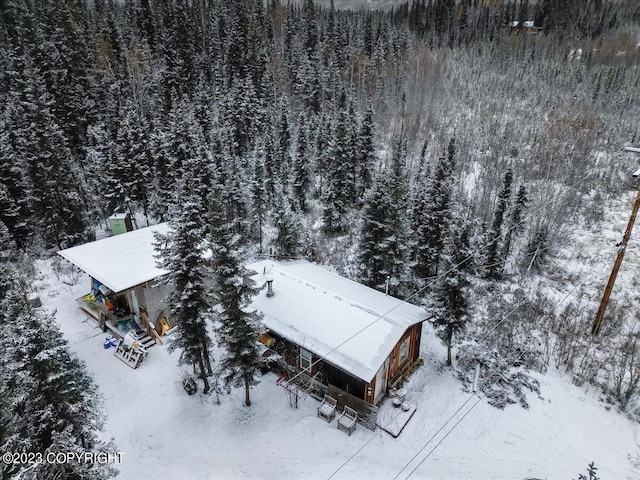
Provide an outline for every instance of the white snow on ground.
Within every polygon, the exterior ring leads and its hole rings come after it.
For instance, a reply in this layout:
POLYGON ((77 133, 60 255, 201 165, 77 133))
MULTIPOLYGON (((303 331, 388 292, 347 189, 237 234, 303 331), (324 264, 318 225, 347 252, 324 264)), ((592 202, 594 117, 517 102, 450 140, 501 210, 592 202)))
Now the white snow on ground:
POLYGON ((285 392, 276 385, 276 376, 268 373, 252 391, 252 407, 243 406, 244 392, 238 389, 220 397, 220 405, 215 404, 215 396, 187 395, 181 387, 177 353, 169 355, 164 346, 153 347, 140 369, 132 370, 102 347, 105 335, 79 312, 74 300, 87 291, 89 283, 85 275, 72 287, 57 281, 46 263, 40 263, 39 293, 46 309, 57 309, 56 317, 77 356, 86 362, 104 397, 104 410, 107 417, 104 439, 113 437, 123 455, 119 479, 327 479, 350 459, 332 479, 405 479, 417 465, 411 479, 575 479, 594 460, 601 480, 640 478, 640 427, 619 414, 604 409, 596 391, 573 386, 567 376, 555 371, 539 376, 544 399, 531 395, 529 411, 513 405, 502 412, 481 401, 445 439, 445 435, 475 402, 473 398, 439 434, 441 427, 470 396, 442 364, 446 352, 429 327, 425 324, 422 355, 426 363, 415 372, 407 385, 407 399, 417 404, 416 413, 396 440, 379 429, 374 433, 360 426, 350 437, 336 429, 335 419, 329 424, 315 416, 318 402, 309 396, 295 410, 289 406, 285 392), (444 438, 442 442, 419 467, 418 463, 444 438))

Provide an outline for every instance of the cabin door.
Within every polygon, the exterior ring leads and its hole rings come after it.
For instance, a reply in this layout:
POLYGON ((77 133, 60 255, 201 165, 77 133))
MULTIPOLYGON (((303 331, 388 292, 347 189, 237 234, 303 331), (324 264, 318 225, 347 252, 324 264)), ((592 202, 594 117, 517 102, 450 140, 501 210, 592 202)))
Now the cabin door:
POLYGON ((374 399, 373 403, 377 404, 384 395, 386 391, 387 387, 387 378, 389 363, 388 357, 383 365, 376 374, 375 391, 374 399))

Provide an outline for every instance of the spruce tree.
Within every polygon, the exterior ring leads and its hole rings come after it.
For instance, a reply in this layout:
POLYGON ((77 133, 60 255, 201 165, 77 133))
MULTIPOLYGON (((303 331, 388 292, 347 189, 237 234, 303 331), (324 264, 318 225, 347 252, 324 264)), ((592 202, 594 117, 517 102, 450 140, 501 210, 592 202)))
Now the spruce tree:
POLYGON ((0 218, 0 308, 2 308, 3 302, 8 294, 15 285, 18 278, 15 269, 15 259, 17 250, 17 246, 10 232, 0 218))
POLYGON ((454 184, 455 164, 455 141, 451 138, 446 156, 439 158, 430 177, 421 180, 422 186, 418 188, 418 194, 413 207, 411 221, 413 233, 412 237, 413 249, 412 268, 414 273, 420 280, 438 274, 442 250, 451 225, 451 198, 454 184))
POLYGON ((387 281, 390 293, 397 293, 400 279, 404 277, 405 262, 404 236, 402 229, 401 215, 390 194, 390 177, 386 172, 382 172, 373 188, 366 194, 363 209, 363 217, 358 250, 359 277, 364 284, 382 291, 386 291, 387 281))
POLYGON ((34 67, 31 59, 25 58, 25 69, 20 73, 22 81, 18 85, 25 90, 11 94, 10 98, 15 114, 12 126, 12 138, 17 164, 24 171, 28 186, 30 206, 38 233, 48 246, 62 247, 77 244, 84 238, 86 223, 85 215, 87 198, 78 163, 73 156, 63 132, 53 115, 54 99, 46 90, 41 71, 34 67))
POLYGON ((273 141, 268 134, 265 139, 264 158, 264 162, 263 162, 265 174, 265 187, 267 195, 272 198, 275 196, 276 190, 276 186, 279 182, 277 176, 278 170, 277 163, 273 141))
POLYGON ((497 278, 502 271, 503 261, 499 255, 501 242, 503 233, 502 232, 505 214, 509 205, 513 178, 513 171, 509 167, 504 174, 501 190, 498 194, 497 203, 491 227, 489 231, 488 240, 486 247, 486 270, 488 278, 497 278))
MULTIPOLYGON (((39 452, 44 455, 48 452, 70 451, 79 454, 100 452, 112 448, 98 441, 96 434, 103 427, 103 418, 100 412, 101 404, 96 387, 82 362, 73 357, 52 315, 31 308, 20 293, 13 289, 2 303, 4 333, 0 341, 0 389, 5 395, 5 438, 0 447, 4 452, 39 452)), ((74 463, 50 464, 45 462, 35 465, 7 465, 3 473, 7 478, 20 477, 21 472, 28 472, 34 478, 82 478, 99 480, 113 477, 116 472, 110 466, 97 463, 74 463)))
POLYGON ((254 230, 254 236, 259 240, 259 253, 263 252, 263 232, 267 209, 266 199, 265 176, 265 171, 263 162, 258 153, 254 161, 254 168, 250 186, 252 205, 252 223, 254 230))
POLYGON ((307 211, 307 194, 311 182, 308 167, 308 158, 306 132, 301 129, 298 136, 298 141, 296 151, 296 156, 294 166, 293 192, 297 200, 301 212, 304 213, 307 211))
POLYGON ((522 228, 524 210, 528 201, 526 194, 526 189, 525 185, 520 185, 516 196, 511 214, 508 228, 505 234, 505 238, 502 251, 502 258, 505 263, 510 253, 511 247, 512 239, 521 232, 522 228))
POLYGON ((451 365, 452 359, 452 342, 453 336, 464 329, 469 318, 468 313, 469 307, 466 290, 469 284, 465 271, 465 266, 469 261, 471 251, 469 245, 469 227, 463 227, 460 232, 455 234, 451 242, 447 243, 444 254, 445 260, 445 272, 436 287, 436 299, 434 324, 439 331, 447 346, 447 365, 451 365))
POLYGON ((346 226, 343 217, 350 205, 353 193, 352 184, 352 166, 353 160, 350 156, 351 149, 348 143, 349 139, 346 112, 346 97, 343 92, 339 98, 336 110, 332 136, 330 137, 327 169, 323 172, 325 177, 322 196, 324 231, 330 234, 342 233, 346 226))
MULTIPOLYGON (((0 118, 0 157, 2 161, 0 165, 0 219, 9 230, 18 247, 25 247, 29 242, 29 237, 32 230, 30 225, 32 220, 29 205, 29 195, 28 188, 24 173, 24 168, 13 146, 16 139, 11 136, 15 134, 10 127, 11 121, 0 118)), ((7 109, 5 115, 11 115, 11 109, 7 109)))
POLYGON ((215 295, 219 304, 215 307, 216 328, 219 343, 226 351, 219 361, 217 371, 222 384, 228 389, 232 386, 245 388, 245 405, 250 406, 250 387, 257 383, 256 376, 258 370, 259 352, 256 344, 259 331, 259 315, 255 312, 247 309, 251 299, 257 292, 248 276, 249 272, 243 267, 238 248, 238 239, 222 213, 222 207, 219 196, 220 185, 217 185, 218 191, 213 194, 211 203, 212 207, 211 234, 213 253, 213 264, 215 275, 215 295))
POLYGON ((357 138, 356 170, 355 187, 357 197, 361 199, 365 191, 371 187, 372 181, 372 176, 375 160, 375 151, 373 133, 373 107, 370 101, 366 113, 361 123, 359 134, 357 138))
POLYGON ((301 245, 301 233, 302 227, 300 218, 298 212, 291 205, 291 200, 284 195, 279 198, 275 206, 273 214, 274 225, 276 228, 276 234, 274 240, 274 244, 277 254, 282 257, 292 257, 298 255, 301 245))
POLYGON ((209 238, 207 226, 207 190, 200 171, 205 155, 201 152, 200 158, 187 159, 183 164, 183 177, 179 185, 178 201, 174 217, 169 221, 172 231, 166 236, 157 236, 156 245, 158 252, 159 266, 169 271, 164 281, 170 285, 172 290, 169 299, 170 310, 177 323, 177 330, 170 344, 170 350, 180 349, 181 353, 181 361, 192 366, 195 372, 204 383, 204 393, 208 393, 211 388, 208 377, 212 375, 211 354, 213 343, 207 328, 207 322, 211 317, 211 294, 209 286, 212 277, 210 260, 206 259, 209 246, 206 240, 209 238))
POLYGON ((287 117, 286 110, 283 105, 281 112, 280 119, 277 131, 278 139, 276 146, 277 163, 280 169, 280 181, 282 185, 289 185, 289 176, 291 169, 291 156, 289 151, 290 145, 290 140, 289 125, 287 117))
POLYGON ((133 213, 131 203, 135 203, 136 207, 140 207, 148 223, 149 211, 149 197, 147 192, 152 181, 152 168, 153 158, 149 144, 148 122, 140 112, 131 107, 122 112, 123 116, 116 139, 116 158, 111 161, 118 162, 125 162, 122 172, 126 175, 120 179, 123 188, 126 193, 124 201, 127 211, 133 213))

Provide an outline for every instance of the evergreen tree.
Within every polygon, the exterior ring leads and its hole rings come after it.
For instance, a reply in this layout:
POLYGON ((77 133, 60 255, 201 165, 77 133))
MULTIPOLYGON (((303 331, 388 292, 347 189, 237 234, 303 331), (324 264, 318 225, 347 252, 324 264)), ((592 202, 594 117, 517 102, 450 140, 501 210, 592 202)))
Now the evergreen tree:
POLYGON ((437 275, 445 238, 448 234, 451 222, 451 216, 450 211, 455 169, 455 140, 452 138, 449 144, 446 157, 440 157, 430 178, 422 180, 422 187, 418 187, 418 194, 412 211, 413 249, 413 272, 419 278, 423 279, 437 275))
POLYGON ((0 218, 0 308, 3 308, 4 302, 9 292, 14 288, 17 277, 14 264, 17 250, 17 247, 8 229, 0 218))
POLYGON ((289 150, 290 146, 290 140, 289 125, 285 108, 282 108, 277 133, 278 136, 276 156, 280 171, 280 181, 282 185, 289 185, 289 176, 291 169, 291 158, 289 150))
POLYGON ((293 191, 298 203, 300 211, 304 214, 307 210, 307 194, 311 182, 308 167, 308 158, 306 133, 301 129, 299 133, 294 166, 294 170, 293 191))
POLYGON ((245 388, 245 404, 250 407, 250 387, 257 383, 256 376, 259 358, 257 344, 259 316, 255 311, 251 312, 246 308, 257 291, 248 277, 248 273, 242 265, 238 249, 238 238, 224 218, 218 190, 212 197, 212 211, 211 234, 213 249, 213 264, 216 284, 215 295, 218 301, 215 313, 219 344, 224 348, 225 353, 218 363, 218 373, 224 386, 228 389, 232 386, 245 388))
POLYGON ((250 210, 242 174, 244 170, 241 164, 241 159, 233 156, 233 153, 227 148, 223 147, 221 152, 216 155, 216 159, 217 169, 216 170, 217 180, 220 185, 220 197, 227 220, 233 225, 235 233, 239 235, 239 241, 244 242, 247 238, 248 224, 250 216, 250 210))
POLYGON ((265 181, 265 187, 267 195, 272 198, 275 197, 277 180, 276 176, 277 174, 277 169, 273 142, 269 134, 265 139, 264 161, 265 181))
POLYGON ((193 93, 193 88, 196 83, 197 77, 194 67, 196 46, 193 28, 195 23, 192 18, 189 4, 182 2, 166 3, 161 7, 163 11, 160 15, 162 19, 164 36, 160 45, 160 51, 164 66, 162 70, 162 83, 165 111, 169 111, 173 108, 176 101, 182 100, 183 96, 193 93))
MULTIPOLYGON (((106 201, 106 210, 109 215, 115 212, 128 212, 133 215, 136 210, 141 207, 148 224, 150 213, 150 192, 153 181, 153 156, 148 123, 134 105, 127 105, 120 110, 121 120, 117 127, 117 132, 114 139, 100 138, 102 145, 96 145, 92 150, 102 164, 104 173, 98 190, 106 201)), ((99 136, 101 132, 91 129, 90 134, 99 136)))
POLYGON ((526 189, 525 185, 520 185, 515 200, 510 219, 509 226, 505 234, 505 238, 503 246, 502 257, 504 262, 506 262, 510 252, 512 240, 514 236, 519 234, 522 229, 523 218, 523 212, 528 201, 526 194, 526 189))
MULTIPOLYGON (((202 153, 198 150, 201 146, 206 145, 200 124, 196 118, 194 110, 191 105, 186 102, 175 103, 166 120, 166 131, 157 132, 155 138, 151 140, 150 150, 155 157, 153 190, 154 195, 150 200, 151 213, 163 220, 168 214, 170 209, 177 201, 174 192, 175 188, 182 180, 184 167, 195 158, 203 159, 202 165, 188 165, 187 169, 192 169, 199 174, 206 171, 203 165, 208 165, 208 157, 202 157, 202 153)), ((141 153, 144 159, 145 153, 141 153)))
POLYGON ((5 412, 8 409, 6 400, 3 392, 0 392, 0 445, 3 445, 5 441, 7 433, 6 427, 5 412))
POLYGON ((41 72, 33 64, 28 57, 25 61, 25 68, 20 74, 21 82, 17 82, 17 88, 23 88, 23 92, 14 92, 9 98, 14 114, 12 128, 12 146, 15 153, 16 164, 24 171, 28 184, 30 210, 33 211, 35 223, 42 239, 50 246, 71 246, 81 241, 84 236, 86 225, 85 213, 86 209, 86 195, 79 166, 72 155, 63 132, 53 115, 54 101, 51 95, 46 91, 41 72))
MULTIPOLYGON (((29 207, 28 187, 24 175, 23 167, 20 163, 20 159, 12 145, 17 140, 11 138, 12 132, 9 126, 12 122, 0 120, 0 157, 2 161, 0 165, 0 219, 9 230, 18 247, 25 247, 29 240, 29 236, 32 231, 30 224, 32 219, 29 207)), ((8 108, 6 113, 11 114, 8 108)))
POLYGON ((301 245, 300 239, 302 227, 300 218, 295 209, 290 206, 291 200, 282 195, 277 203, 273 212, 274 222, 276 229, 276 235, 274 239, 274 244, 278 255, 284 257, 289 257, 296 256, 299 252, 301 245))
POLYGON ((373 188, 366 194, 363 209, 363 217, 358 250, 359 276, 364 284, 382 291, 386 291, 387 281, 391 293, 397 293, 399 286, 399 281, 404 275, 404 239, 400 213, 390 194, 390 176, 383 171, 373 188))
POLYGON ((434 324, 439 331, 447 346, 447 366, 452 364, 452 340, 454 335, 463 330, 468 320, 468 303, 466 290, 469 284, 463 267, 468 263, 471 252, 469 245, 469 227, 463 227, 460 233, 455 236, 445 249, 445 274, 438 282, 436 290, 436 303, 434 324))
POLYGON ((372 104, 370 101, 365 116, 362 121, 359 134, 357 138, 356 175, 355 184, 356 194, 358 198, 362 198, 365 191, 371 187, 372 181, 372 173, 375 161, 375 151, 373 135, 373 109, 372 104))
POLYGON ((254 169, 251 181, 252 215, 252 224, 255 230, 255 235, 258 239, 259 243, 259 253, 263 252, 263 229, 266 217, 267 208, 266 199, 265 176, 264 165, 258 153, 254 161, 254 169))
MULTIPOLYGON (((122 180, 124 189, 127 193, 125 202, 132 201, 141 207, 148 224, 149 210, 149 200, 147 192, 152 181, 152 168, 153 158, 149 144, 148 121, 137 111, 132 108, 122 112, 122 119, 116 140, 117 161, 124 161, 128 164, 124 169, 126 175, 122 180)), ((131 205, 127 205, 132 214, 131 205)))
POLYGON ((346 97, 343 92, 339 98, 336 114, 336 118, 333 128, 333 133, 329 140, 328 167, 324 173, 325 179, 322 196, 324 229, 329 235, 343 232, 346 226, 343 217, 349 206, 353 195, 352 182, 352 169, 353 159, 349 156, 350 149, 348 143, 349 136, 347 128, 346 105, 346 97))
POLYGON ((504 216, 509 205, 513 178, 513 171, 508 167, 503 177, 502 187, 498 195, 496 208, 494 215, 493 222, 489 231, 488 242, 486 249, 486 266, 488 278, 497 278, 502 271, 503 264, 503 260, 499 257, 500 245, 502 237, 502 231, 504 220, 504 216))
MULTIPOLYGON (((18 291, 11 291, 3 303, 3 335, 0 339, 0 390, 5 394, 5 440, 0 446, 3 451, 20 452, 41 452, 44 456, 47 452, 69 451, 77 454, 94 453, 113 448, 97 441, 96 432, 102 429, 103 419, 99 409, 101 404, 96 388, 83 363, 72 356, 54 318, 40 310, 32 309, 18 291)), ((21 472, 29 472, 30 478, 104 479, 113 477, 116 472, 110 466, 97 463, 76 463, 48 464, 44 462, 36 465, 6 465, 4 472, 6 478, 20 477, 21 472)))
POLYGON ((181 361, 193 366, 195 372, 204 382, 204 393, 208 393, 211 388, 208 377, 212 375, 211 360, 212 341, 207 328, 207 321, 211 316, 211 294, 209 286, 212 275, 210 261, 205 257, 209 247, 206 241, 208 237, 207 222, 207 190, 200 171, 201 165, 206 157, 202 151, 199 158, 187 159, 184 163, 183 177, 179 185, 179 194, 175 215, 169 222, 172 232, 165 236, 158 236, 156 246, 159 253, 159 266, 169 271, 164 280, 173 288, 169 298, 169 306, 177 324, 177 331, 170 345, 170 350, 181 349, 181 361))

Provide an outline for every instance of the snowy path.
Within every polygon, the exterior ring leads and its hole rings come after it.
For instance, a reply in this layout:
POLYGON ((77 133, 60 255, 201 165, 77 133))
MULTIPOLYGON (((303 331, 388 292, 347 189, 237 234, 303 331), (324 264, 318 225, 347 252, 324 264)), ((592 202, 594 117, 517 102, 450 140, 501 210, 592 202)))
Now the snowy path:
POLYGON ((476 401, 470 401, 439 434, 435 434, 469 397, 448 371, 441 366, 444 350, 427 326, 424 347, 431 352, 409 382, 408 389, 419 407, 397 440, 378 429, 375 433, 360 427, 350 437, 315 416, 317 402, 309 397, 296 409, 290 408, 284 393, 275 383, 276 377, 269 373, 252 392, 253 406, 243 407, 243 392, 237 390, 221 397, 221 405, 215 405, 215 397, 196 395, 188 397, 181 386, 176 354, 169 356, 164 346, 153 347, 147 359, 138 370, 132 370, 113 356, 113 350, 104 350, 102 344, 105 334, 92 327, 77 309, 74 299, 86 292, 88 280, 83 277, 75 287, 59 286, 45 269, 46 283, 53 284, 60 294, 50 297, 44 289, 40 292, 45 308, 57 309, 57 318, 72 348, 94 374, 105 401, 104 409, 108 416, 104 438, 114 437, 123 457, 120 479, 327 479, 346 463, 332 478, 337 479, 405 479, 416 466, 412 479, 492 479, 509 478, 572 479, 585 472, 587 464, 594 460, 603 480, 640 478, 640 426, 613 412, 606 411, 597 400, 597 393, 573 386, 567 377, 553 370, 540 378, 544 401, 530 394, 530 410, 513 405, 502 412, 481 401, 422 464, 418 465, 456 422, 476 401))

